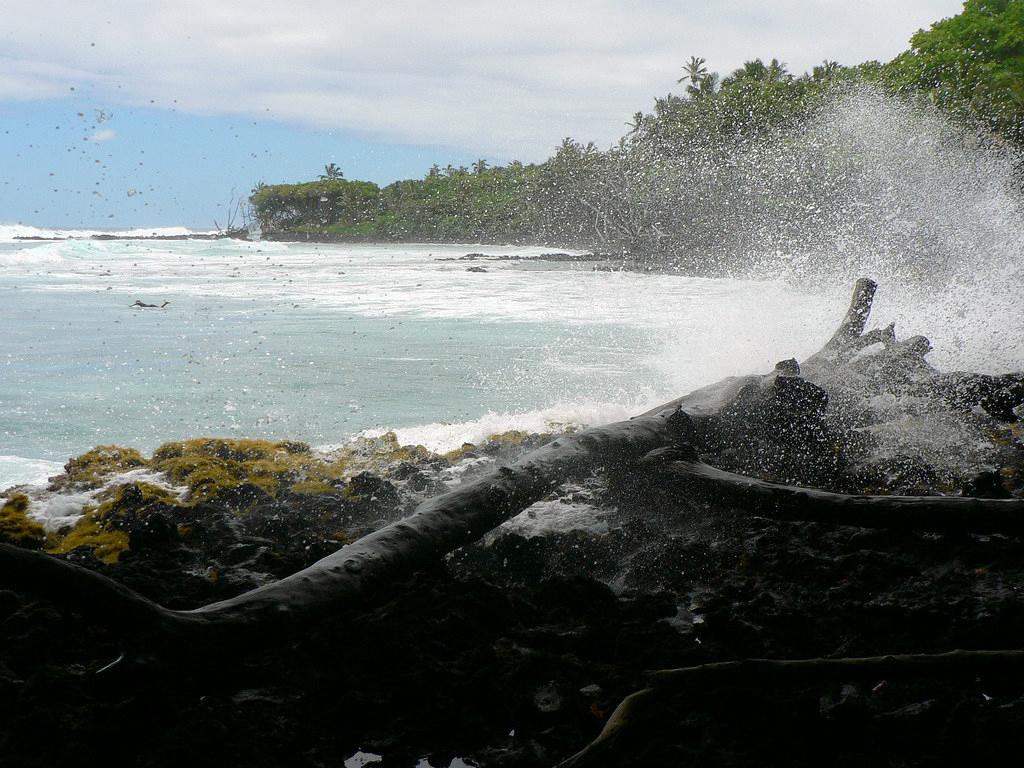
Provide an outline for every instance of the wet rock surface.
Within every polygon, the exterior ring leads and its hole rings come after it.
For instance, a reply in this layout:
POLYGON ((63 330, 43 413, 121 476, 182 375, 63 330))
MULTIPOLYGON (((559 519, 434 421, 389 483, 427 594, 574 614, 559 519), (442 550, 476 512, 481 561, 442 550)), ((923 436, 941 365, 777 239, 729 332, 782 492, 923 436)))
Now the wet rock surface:
MULTIPOLYGON (((621 469, 570 484, 485 538, 391 588, 360 611, 338 615, 260 648, 234 647, 212 658, 180 649, 127 648, 115 634, 86 622, 73 610, 9 590, 0 592, 0 765, 33 766, 102 762, 107 765, 342 766, 356 753, 381 756, 383 766, 526 766, 553 765, 594 739, 621 698, 644 686, 647 671, 745 657, 800 658, 1021 647, 1024 636, 1024 543, 1018 537, 930 534, 763 520, 723 506, 714 496, 660 494, 621 469), (135 662, 99 672, 124 652, 135 662), (569 517, 575 526, 551 525, 569 517)), ((128 542, 113 562, 103 562, 94 546, 83 545, 59 555, 101 572, 170 607, 189 608, 231 596, 297 571, 345 543, 407 513, 418 501, 543 441, 543 437, 518 434, 439 457, 425 452, 370 448, 345 476, 291 477, 272 487, 244 466, 190 505, 133 484, 113 493, 105 518, 128 542)), ((1018 765, 1024 738, 1024 681, 1015 679, 863 679, 853 675, 843 682, 774 687, 733 682, 665 700, 637 726, 610 765, 887 765, 891 766, 1018 765)), ((812 423, 754 432, 758 444, 808 445, 793 438, 812 423)), ((847 465, 806 462, 807 448, 791 448, 792 462, 816 476, 837 476, 847 465)), ((987 480, 992 495, 1018 493, 1005 472, 987 480)), ((288 455, 307 461, 300 446, 288 455)))

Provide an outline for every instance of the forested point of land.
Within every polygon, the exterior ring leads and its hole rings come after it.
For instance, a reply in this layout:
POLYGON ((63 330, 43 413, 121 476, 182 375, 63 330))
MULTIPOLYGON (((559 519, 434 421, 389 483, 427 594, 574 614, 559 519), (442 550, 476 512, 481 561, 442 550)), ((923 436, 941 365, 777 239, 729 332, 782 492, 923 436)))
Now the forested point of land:
POLYGON ((678 74, 683 93, 656 98, 651 112, 636 112, 625 135, 608 150, 567 138, 543 163, 493 166, 482 160, 471 167, 432 167, 423 179, 398 181, 382 188, 371 182, 348 180, 333 163, 318 180, 294 184, 257 185, 250 198, 252 215, 265 237, 285 239, 525 243, 587 248, 689 271, 709 273, 743 269, 736 256, 753 240, 765 248, 786 246, 787 238, 844 218, 873 191, 855 183, 862 158, 837 133, 862 130, 850 124, 854 102, 877 107, 879 122, 892 118, 881 110, 903 108, 901 119, 912 122, 943 114, 943 141, 963 141, 1016 151, 1024 139, 1024 0, 967 0, 961 13, 914 34, 909 49, 888 63, 870 62, 848 67, 830 60, 797 77, 783 62, 755 59, 723 77, 708 69, 706 60, 692 56, 678 74), (847 126, 835 126, 836 115, 846 109, 847 126))

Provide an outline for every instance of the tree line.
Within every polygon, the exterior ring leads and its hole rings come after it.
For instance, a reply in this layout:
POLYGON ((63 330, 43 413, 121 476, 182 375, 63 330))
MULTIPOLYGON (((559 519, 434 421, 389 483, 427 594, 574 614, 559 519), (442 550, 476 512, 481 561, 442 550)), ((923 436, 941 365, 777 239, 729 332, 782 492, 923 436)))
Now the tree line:
POLYGON ((482 159, 471 167, 434 167, 421 179, 399 181, 382 188, 369 182, 347 180, 333 163, 318 180, 298 184, 258 185, 250 199, 255 218, 267 236, 381 240, 535 243, 592 248, 693 271, 712 272, 743 267, 736 261, 750 241, 782 247, 794 228, 808 229, 808 210, 825 219, 849 212, 850 178, 857 178, 858 153, 833 141, 834 128, 823 128, 824 120, 855 95, 871 94, 947 115, 976 142, 1017 146, 1024 140, 1024 0, 967 0, 961 13, 914 34, 909 49, 887 64, 872 62, 847 67, 828 59, 801 76, 790 72, 783 61, 754 59, 724 76, 709 70, 703 57, 690 57, 677 81, 685 90, 656 98, 651 112, 636 112, 624 136, 607 150, 567 138, 543 163, 490 166, 482 159))

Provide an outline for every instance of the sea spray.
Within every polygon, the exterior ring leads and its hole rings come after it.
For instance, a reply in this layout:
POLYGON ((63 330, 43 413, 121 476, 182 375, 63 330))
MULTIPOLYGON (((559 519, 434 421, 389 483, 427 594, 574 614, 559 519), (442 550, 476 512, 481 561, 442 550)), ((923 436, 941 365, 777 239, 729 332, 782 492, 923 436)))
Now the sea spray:
POLYGON ((1004 143, 970 132, 927 106, 913 105, 871 89, 861 88, 837 96, 805 129, 760 155, 765 197, 786 201, 784 210, 771 220, 756 220, 760 248, 750 272, 755 276, 776 276, 813 290, 845 289, 860 275, 871 275, 881 286, 874 314, 876 322, 895 321, 904 335, 923 333, 934 341, 933 362, 943 368, 996 372, 1024 369, 1024 213, 1021 204, 1020 152, 1004 143))
MULTIPOLYGON (((836 88, 799 124, 726 140, 695 136, 691 145, 666 147, 647 137, 635 138, 618 153, 622 174, 631 181, 619 193, 631 196, 638 219, 631 228, 638 232, 657 231, 648 250, 634 255, 646 267, 784 282, 798 292, 820 294, 840 307, 854 280, 868 274, 880 284, 874 320, 885 323, 895 321, 903 334, 924 333, 936 343, 932 361, 943 368, 997 372, 1024 369, 1024 218, 1020 151, 999 139, 967 129, 926 104, 912 103, 863 84, 836 88)), ((726 351, 735 341, 727 327, 716 341, 726 351)), ((791 339, 795 354, 806 348, 800 338, 791 339)), ((680 338, 680 350, 690 342, 680 338)))

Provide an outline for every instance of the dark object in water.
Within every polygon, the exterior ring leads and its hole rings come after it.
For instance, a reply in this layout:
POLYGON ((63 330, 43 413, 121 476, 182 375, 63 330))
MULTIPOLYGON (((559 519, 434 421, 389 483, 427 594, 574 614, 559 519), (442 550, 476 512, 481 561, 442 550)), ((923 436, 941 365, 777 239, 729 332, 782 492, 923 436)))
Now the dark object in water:
POLYGON ((129 307, 134 308, 163 308, 171 302, 167 299, 160 305, 145 303, 140 300, 137 300, 129 307))

